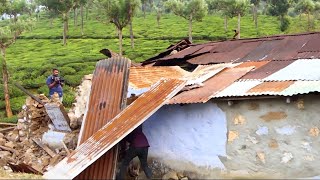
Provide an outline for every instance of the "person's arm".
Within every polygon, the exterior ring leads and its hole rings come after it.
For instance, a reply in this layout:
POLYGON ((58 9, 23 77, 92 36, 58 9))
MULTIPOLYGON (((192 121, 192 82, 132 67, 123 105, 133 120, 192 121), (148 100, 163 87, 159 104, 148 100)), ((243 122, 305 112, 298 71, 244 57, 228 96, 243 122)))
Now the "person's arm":
POLYGON ((50 89, 54 87, 56 85, 56 81, 53 81, 52 83, 47 86, 50 88, 50 89))

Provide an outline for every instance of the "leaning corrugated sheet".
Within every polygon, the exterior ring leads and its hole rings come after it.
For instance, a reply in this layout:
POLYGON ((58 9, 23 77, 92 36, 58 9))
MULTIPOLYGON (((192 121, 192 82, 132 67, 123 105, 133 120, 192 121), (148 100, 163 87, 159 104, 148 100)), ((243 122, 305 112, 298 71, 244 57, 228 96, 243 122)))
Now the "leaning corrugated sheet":
POLYGON ((311 59, 313 60, 307 59, 309 60, 297 60, 291 64, 275 73, 274 73, 263 79, 266 81, 279 81, 298 80, 320 80, 320 59, 311 59))
MULTIPOLYGON (((148 118, 184 87, 186 82, 182 80, 172 79, 163 79, 149 91, 143 94, 114 118, 112 120, 83 143, 74 151, 43 176, 47 179, 71 179, 75 177, 109 150, 148 118)), ((105 166, 100 168, 106 168, 105 166)))
POLYGON ((131 67, 130 69, 129 82, 130 87, 134 89, 138 89, 149 88, 154 84, 160 80, 162 78, 166 78, 179 79, 190 74, 190 72, 184 70, 178 66, 158 66, 156 67, 131 67))
MULTIPOLYGON (((80 145, 117 115, 121 110, 125 108, 125 100, 127 94, 130 64, 130 60, 120 57, 116 57, 105 60, 102 60, 97 63, 93 76, 90 96, 83 124, 80 132, 78 145, 80 145)), ((113 179, 115 172, 115 165, 117 161, 117 148, 115 147, 99 159, 80 174, 76 179, 113 179)))
POLYGON ((246 68, 228 68, 219 73, 203 83, 205 85, 204 86, 194 89, 188 91, 184 91, 179 94, 170 100, 168 104, 173 104, 194 103, 204 103, 211 99, 216 94, 230 85, 235 81, 250 71, 253 67, 248 67, 246 68))

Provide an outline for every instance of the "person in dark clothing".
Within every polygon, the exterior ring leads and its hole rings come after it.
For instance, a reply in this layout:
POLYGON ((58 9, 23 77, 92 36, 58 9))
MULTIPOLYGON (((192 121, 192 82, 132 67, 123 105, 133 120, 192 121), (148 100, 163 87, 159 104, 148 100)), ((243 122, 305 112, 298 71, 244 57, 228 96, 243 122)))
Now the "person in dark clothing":
POLYGON ((129 148, 126 152, 120 167, 120 171, 118 176, 117 179, 124 179, 125 177, 126 170, 131 160, 137 156, 139 158, 141 166, 143 169, 148 179, 152 179, 152 172, 147 163, 148 149, 150 147, 148 141, 146 137, 142 131, 142 124, 138 127, 123 140, 126 141, 130 143, 129 148))

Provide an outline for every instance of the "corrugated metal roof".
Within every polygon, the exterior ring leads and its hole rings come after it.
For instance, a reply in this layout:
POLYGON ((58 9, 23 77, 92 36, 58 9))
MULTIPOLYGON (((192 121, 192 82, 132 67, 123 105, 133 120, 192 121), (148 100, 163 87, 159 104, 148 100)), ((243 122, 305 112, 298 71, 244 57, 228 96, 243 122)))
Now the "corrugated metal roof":
POLYGON ((271 51, 279 46, 282 42, 281 40, 275 40, 271 41, 265 41, 255 48, 255 49, 248 53, 249 54, 239 60, 236 62, 254 61, 268 60, 272 59, 269 56, 271 51))
POLYGON ((148 88, 150 87, 157 82, 162 78, 166 78, 179 79, 190 74, 190 72, 184 70, 178 66, 157 66, 155 67, 131 67, 130 69, 129 82, 131 88, 135 89, 139 89, 148 88))
POLYGON ((202 83, 204 82, 218 73, 225 69, 225 68, 232 67, 236 66, 238 64, 227 63, 225 64, 206 65, 200 65, 190 74, 186 76, 186 78, 188 81, 186 85, 190 85, 195 84, 202 83))
MULTIPOLYGON (((116 57, 105 60, 102 60, 97 63, 93 76, 91 90, 88 107, 86 111, 79 137, 79 145, 86 141, 91 136, 106 124, 120 112, 126 105, 125 101, 127 96, 128 82, 130 64, 130 60, 120 57, 116 57)), ((89 167, 82 172, 76 179, 113 179, 115 172, 115 165, 117 161, 117 148, 113 148, 105 154, 89 167)))
POLYGON ((264 82, 257 80, 253 80, 251 81, 241 81, 235 82, 220 92, 216 95, 215 94, 214 98, 224 97, 241 96, 247 96, 247 91, 256 86, 264 82))
POLYGON ((254 87, 247 91, 248 94, 259 94, 267 92, 271 93, 271 92, 276 94, 280 93, 285 89, 287 88, 295 82, 291 81, 284 81, 282 82, 264 82, 254 87))
MULTIPOLYGON (((43 178, 50 179, 72 179, 109 150, 148 118, 168 101, 172 97, 182 89, 186 82, 181 80, 173 79, 168 80, 164 79, 157 84, 149 91, 143 94, 139 97, 131 104, 121 112, 107 124, 105 125, 82 144, 74 151, 45 174, 43 178)), ((105 166, 100 168, 106 168, 105 166)))
POLYGON ((291 96, 299 94, 307 94, 313 92, 320 92, 320 81, 296 81, 295 83, 283 91, 282 90, 281 95, 287 96, 291 96))
POLYGON ((266 64, 262 66, 259 68, 253 70, 248 73, 241 78, 242 80, 255 79, 261 79, 265 78, 274 73, 282 69, 290 64, 294 62, 295 61, 271 61, 266 64))
MULTIPOLYGON (((270 60, 296 60, 300 53, 307 52, 320 52, 320 32, 315 33, 310 33, 290 35, 282 35, 278 36, 247 39, 232 40, 199 44, 189 44, 190 48, 179 52, 171 56, 166 56, 162 58, 154 59, 159 61, 164 60, 173 60, 186 61, 192 64, 212 64, 217 63, 240 62, 270 60), (203 50, 205 50, 201 53, 197 53, 203 50)), ((306 53, 302 54, 304 58, 312 58, 314 54, 306 53)), ((173 63, 178 63, 178 61, 173 63)))
POLYGON ((294 58, 297 59, 320 59, 320 51, 318 52, 302 52, 297 54, 294 58))
POLYGON ((298 60, 276 72, 265 78, 263 79, 266 81, 280 81, 299 80, 320 80, 320 59, 315 59, 311 60, 298 60))
POLYGON ((212 97, 219 92, 230 85, 235 81, 241 77, 252 69, 252 67, 249 67, 245 68, 228 68, 219 73, 211 78, 204 82, 204 86, 194 89, 188 91, 184 91, 180 93, 170 100, 168 104, 199 103, 204 103, 208 101, 212 97))
POLYGON ((312 37, 306 44, 299 52, 319 52, 320 50, 320 43, 319 38, 320 40, 320 34, 313 34, 312 37))

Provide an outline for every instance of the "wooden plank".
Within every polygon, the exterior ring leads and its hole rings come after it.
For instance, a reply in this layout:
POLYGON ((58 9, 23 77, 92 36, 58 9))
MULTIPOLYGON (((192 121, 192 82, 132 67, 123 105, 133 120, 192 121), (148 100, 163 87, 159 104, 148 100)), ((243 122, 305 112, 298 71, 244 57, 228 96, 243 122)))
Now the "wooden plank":
POLYGON ((0 126, 16 126, 18 124, 10 123, 0 122, 0 126))
POLYGON ((10 131, 15 129, 15 127, 6 127, 8 128, 4 128, 0 129, 1 134, 3 132, 5 132, 10 131))
POLYGON ((57 130, 62 131, 71 132, 71 129, 68 123, 67 119, 70 119, 65 117, 69 117, 61 111, 61 106, 59 106, 53 103, 48 103, 44 105, 47 113, 56 129, 57 130))
POLYGON ((18 83, 14 83, 15 86, 28 95, 33 99, 39 103, 43 105, 44 105, 44 101, 43 103, 39 98, 35 96, 24 88, 19 84, 18 83))
POLYGON ((56 156, 56 152, 55 154, 49 147, 44 144, 39 140, 33 138, 32 140, 40 147, 44 150, 52 157, 56 156))
POLYGON ((13 153, 16 153, 16 150, 13 149, 5 146, 0 145, 0 149, 7 151, 9 151, 13 153))

